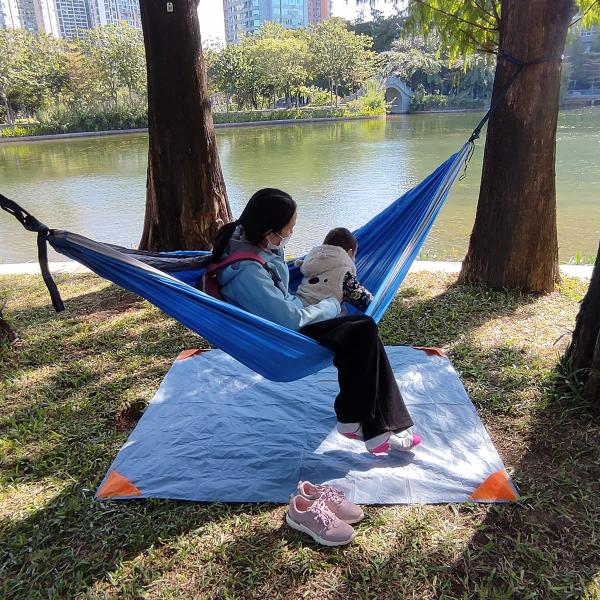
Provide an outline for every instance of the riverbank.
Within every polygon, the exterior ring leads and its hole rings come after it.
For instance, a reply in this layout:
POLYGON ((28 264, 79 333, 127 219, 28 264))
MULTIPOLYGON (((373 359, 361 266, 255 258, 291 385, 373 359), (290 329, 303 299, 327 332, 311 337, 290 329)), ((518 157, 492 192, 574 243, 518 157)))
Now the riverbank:
POLYGON ((0 578, 7 597, 180 598, 198 595, 209 600, 224 598, 313 599, 342 600, 350 597, 427 598, 598 598, 600 542, 595 532, 600 521, 599 420, 573 397, 559 391, 556 361, 564 349, 587 284, 580 280, 565 280, 556 294, 537 296, 454 285, 455 275, 412 273, 379 327, 386 345, 444 346, 521 494, 519 503, 503 505, 482 504, 367 506, 354 543, 342 549, 323 548, 285 526, 283 505, 173 502, 161 500, 100 503, 92 498, 99 483, 181 349, 206 346, 203 341, 149 304, 90 274, 57 277, 68 311, 55 315, 40 277, 25 276, 9 278, 10 297, 4 313, 17 332, 17 342, 0 349, 0 409, 3 467, 0 471, 0 556, 0 578))
MULTIPOLYGON (((98 114, 87 112, 63 114, 64 110, 54 117, 40 123, 0 127, 0 141, 34 141, 42 139, 56 139, 72 137, 100 136, 143 132, 147 132, 147 115, 145 111, 123 116, 118 111, 114 114, 110 111, 98 114)), ((308 107, 284 109, 267 109, 252 111, 230 111, 229 113, 213 112, 213 120, 216 128, 270 124, 282 125, 300 122, 304 123, 341 120, 355 120, 376 118, 385 119, 385 109, 351 108, 344 107, 308 107)))
MULTIPOLYGON (((230 123, 215 123, 214 127, 217 129, 248 127, 271 125, 287 125, 297 123, 312 123, 342 121, 385 120, 386 115, 360 115, 356 116, 332 117, 311 118, 252 121, 230 123)), ((38 135, 14 137, 0 137, 0 143, 11 143, 52 140, 93 137, 102 137, 118 135, 139 134, 148 132, 148 128, 136 128, 136 129, 77 132, 57 134, 38 135)))
MULTIPOLYGON (((440 261, 415 261, 410 268, 409 273, 415 273, 424 272, 435 273, 458 274, 461 268, 462 262, 440 261)), ((39 264, 34 262, 28 263, 0 264, 0 276, 33 275, 40 274, 39 264)), ((56 274, 81 273, 88 273, 92 272, 88 268, 73 261, 66 261, 62 262, 50 262, 49 266, 51 273, 56 274)), ((571 277, 590 280, 593 269, 593 265, 573 265, 565 264, 560 266, 561 275, 571 277)))

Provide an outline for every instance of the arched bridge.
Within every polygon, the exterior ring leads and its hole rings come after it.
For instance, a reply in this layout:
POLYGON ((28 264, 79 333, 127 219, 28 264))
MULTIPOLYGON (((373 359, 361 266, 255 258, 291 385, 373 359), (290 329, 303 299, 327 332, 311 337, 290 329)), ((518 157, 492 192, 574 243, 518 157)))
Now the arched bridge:
POLYGON ((385 79, 385 100, 388 105, 388 109, 392 114, 407 113, 409 109, 410 99, 413 93, 410 87, 403 81, 397 77, 393 76, 390 76, 385 79))

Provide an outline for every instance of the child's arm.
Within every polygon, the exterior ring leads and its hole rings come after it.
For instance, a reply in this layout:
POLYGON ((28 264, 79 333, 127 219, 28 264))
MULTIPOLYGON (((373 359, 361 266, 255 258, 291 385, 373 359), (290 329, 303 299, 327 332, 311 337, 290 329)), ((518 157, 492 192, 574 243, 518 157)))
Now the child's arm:
POLYGON ((359 282, 356 277, 354 277, 350 271, 345 276, 343 283, 343 300, 354 306, 359 310, 364 312, 370 303, 373 297, 371 293, 363 286, 359 282))

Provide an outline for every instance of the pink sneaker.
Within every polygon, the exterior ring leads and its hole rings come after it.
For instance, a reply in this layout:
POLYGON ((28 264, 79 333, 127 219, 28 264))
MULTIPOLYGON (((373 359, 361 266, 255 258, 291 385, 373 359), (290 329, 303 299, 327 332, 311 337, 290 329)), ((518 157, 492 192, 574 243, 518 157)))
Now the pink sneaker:
POLYGON ((317 542, 325 546, 339 546, 349 544, 356 534, 352 526, 342 521, 329 509, 324 501, 320 499, 315 501, 309 500, 299 495, 291 496, 286 518, 286 522, 291 528, 309 535, 317 542))
POLYGON ((330 510, 341 520, 352 525, 364 519, 364 512, 359 506, 347 500, 343 491, 337 489, 332 486, 326 485, 315 485, 307 481, 302 481, 298 483, 297 493, 309 500, 314 500, 323 499, 330 510))

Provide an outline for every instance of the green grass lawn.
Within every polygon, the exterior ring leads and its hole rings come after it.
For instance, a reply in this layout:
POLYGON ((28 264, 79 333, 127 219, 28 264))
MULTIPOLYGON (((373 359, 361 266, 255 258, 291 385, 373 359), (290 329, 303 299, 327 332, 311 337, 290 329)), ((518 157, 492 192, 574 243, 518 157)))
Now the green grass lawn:
POLYGON ((391 600, 401 598, 600 598, 600 419, 567 394, 556 392, 556 363, 568 339, 586 283, 566 279, 558 293, 542 297, 453 286, 454 276, 419 274, 410 276, 380 328, 387 344, 439 345, 447 349, 523 497, 519 504, 368 507, 354 544, 342 549, 325 549, 284 526, 284 506, 264 504, 229 505, 157 501, 99 503, 92 500, 96 487, 180 349, 203 346, 204 342, 145 302, 89 274, 56 277, 68 310, 54 315, 40 277, 0 278, 9 296, 6 314, 20 336, 11 347, 0 348, 0 598, 245 598, 326 599, 367 598, 391 600))

